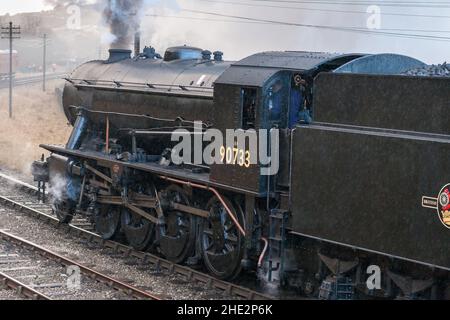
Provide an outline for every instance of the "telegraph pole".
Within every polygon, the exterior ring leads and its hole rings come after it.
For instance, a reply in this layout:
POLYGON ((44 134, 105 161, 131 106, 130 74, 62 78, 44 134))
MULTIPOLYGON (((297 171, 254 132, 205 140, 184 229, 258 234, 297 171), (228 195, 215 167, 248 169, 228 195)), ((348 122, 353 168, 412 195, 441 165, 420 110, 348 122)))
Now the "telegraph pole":
POLYGON ((45 93, 46 89, 46 64, 47 46, 47 34, 44 34, 43 39, 43 90, 45 93))
POLYGON ((4 27, 0 28, 2 29, 1 35, 2 33, 2 39, 9 39, 10 44, 9 49, 10 56, 9 75, 9 117, 12 118, 12 99, 13 77, 13 39, 19 39, 21 31, 20 30, 20 26, 13 26, 13 22, 9 22, 9 27, 4 27))

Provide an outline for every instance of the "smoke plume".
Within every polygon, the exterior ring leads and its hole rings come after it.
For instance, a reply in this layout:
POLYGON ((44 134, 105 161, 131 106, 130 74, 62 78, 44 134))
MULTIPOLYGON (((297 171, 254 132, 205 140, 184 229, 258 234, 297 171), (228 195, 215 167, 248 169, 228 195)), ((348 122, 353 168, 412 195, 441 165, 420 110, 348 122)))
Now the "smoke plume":
POLYGON ((142 0, 108 0, 105 8, 103 12, 103 17, 110 27, 110 31, 113 36, 113 40, 111 44, 111 48, 128 48, 132 42, 133 36, 136 31, 139 31, 140 19, 144 1, 142 0))

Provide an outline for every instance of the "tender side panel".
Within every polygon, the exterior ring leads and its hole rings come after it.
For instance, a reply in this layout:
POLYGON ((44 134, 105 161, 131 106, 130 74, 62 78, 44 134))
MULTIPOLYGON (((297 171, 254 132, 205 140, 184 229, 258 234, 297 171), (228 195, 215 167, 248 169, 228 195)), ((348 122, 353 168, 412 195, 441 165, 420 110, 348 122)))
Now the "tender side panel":
POLYGON ((428 135, 412 136, 376 131, 345 130, 331 127, 312 126, 297 128, 294 134, 292 186, 293 229, 295 232, 381 252, 388 254, 450 268, 450 229, 446 228, 438 217, 437 209, 422 208, 422 196, 437 197, 440 189, 450 181, 450 138, 434 139, 428 135))
POLYGON ((353 125, 444 134, 450 134, 450 78, 442 78, 368 75, 354 74, 343 74, 323 73, 315 80, 314 95, 314 117, 316 122, 337 123, 347 125, 353 125))

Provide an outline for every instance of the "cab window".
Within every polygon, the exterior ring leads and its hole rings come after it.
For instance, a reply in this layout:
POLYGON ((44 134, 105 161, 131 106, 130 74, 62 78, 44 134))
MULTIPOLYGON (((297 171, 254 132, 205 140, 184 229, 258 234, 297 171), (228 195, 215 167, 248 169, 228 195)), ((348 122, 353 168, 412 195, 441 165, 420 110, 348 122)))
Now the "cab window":
POLYGON ((287 122, 289 106, 288 107, 289 102, 290 82, 286 76, 281 75, 276 77, 270 81, 266 87, 265 92, 265 101, 264 105, 266 122, 269 128, 275 127, 282 128, 287 128, 287 122))
POLYGON ((242 129, 247 130, 251 129, 255 129, 256 125, 256 106, 257 92, 256 88, 241 88, 242 120, 242 129))

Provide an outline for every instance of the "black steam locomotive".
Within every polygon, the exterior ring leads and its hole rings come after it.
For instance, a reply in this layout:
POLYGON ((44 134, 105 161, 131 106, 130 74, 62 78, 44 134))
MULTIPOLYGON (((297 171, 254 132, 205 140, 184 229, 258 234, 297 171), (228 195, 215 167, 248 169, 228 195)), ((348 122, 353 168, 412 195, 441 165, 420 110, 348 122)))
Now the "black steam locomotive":
POLYGON ((450 78, 406 76, 406 71, 425 66, 421 61, 401 55, 331 54, 303 52, 268 52, 256 54, 237 62, 223 62, 223 54, 185 46, 169 48, 161 58, 151 47, 132 59, 130 50, 110 50, 109 60, 88 62, 74 71, 67 80, 63 96, 64 111, 74 130, 66 146, 42 145, 52 156, 33 165, 37 181, 49 181, 54 192, 54 209, 61 222, 69 223, 74 215, 87 215, 95 224, 97 232, 107 240, 122 234, 135 249, 154 251, 175 262, 202 266, 221 279, 233 279, 243 270, 255 272, 267 281, 296 287, 305 294, 337 299, 350 299, 361 295, 388 298, 441 298, 449 296, 450 242, 450 203, 447 185, 450 181, 450 78), (275 149, 267 150, 272 162, 278 162, 278 170, 262 174, 268 163, 245 161, 258 158, 246 143, 238 145, 235 140, 210 154, 223 162, 191 161, 176 164, 173 159, 176 143, 172 133, 179 129, 193 137, 200 136, 202 149, 209 129, 224 133, 229 129, 246 132, 277 131, 275 149), (201 120, 200 131, 195 125, 201 120))

